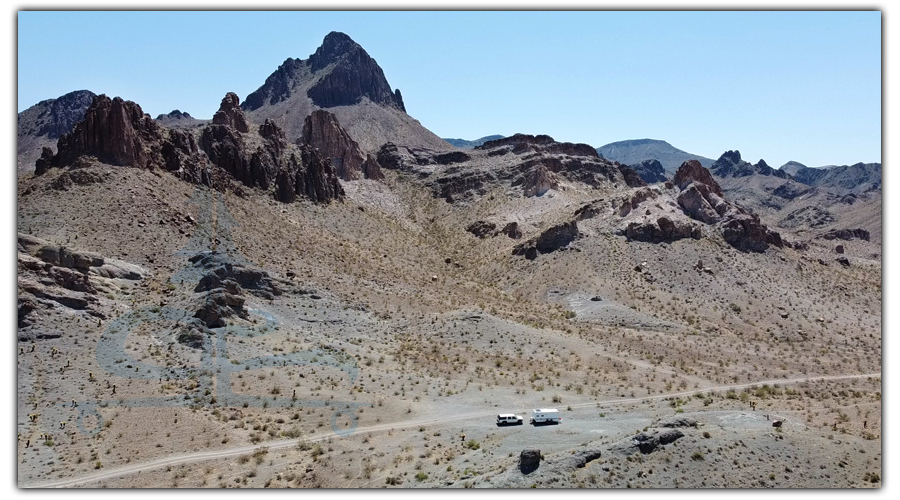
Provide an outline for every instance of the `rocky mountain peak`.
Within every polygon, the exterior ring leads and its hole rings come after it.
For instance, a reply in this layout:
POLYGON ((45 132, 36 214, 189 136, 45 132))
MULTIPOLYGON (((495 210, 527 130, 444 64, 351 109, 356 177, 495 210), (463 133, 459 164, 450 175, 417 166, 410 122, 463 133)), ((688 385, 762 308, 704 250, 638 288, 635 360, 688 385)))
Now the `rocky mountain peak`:
POLYGON ((340 32, 332 31, 325 37, 321 46, 310 56, 308 61, 312 71, 317 71, 331 64, 336 62, 343 57, 358 51, 365 53, 364 49, 347 35, 340 32))
POLYGON ((85 111, 91 104, 96 96, 93 92, 86 90, 78 90, 66 94, 56 99, 50 99, 40 102, 37 106, 46 106, 47 110, 43 115, 46 119, 33 134, 37 135, 45 135, 51 139, 55 139, 72 130, 77 122, 81 121, 85 111))
POLYGON ((773 176, 786 179, 788 176, 785 171, 773 169, 762 159, 755 165, 741 159, 740 152, 736 150, 732 151, 729 150, 722 154, 718 160, 710 166, 710 171, 715 175, 719 177, 743 177, 755 175, 773 176))

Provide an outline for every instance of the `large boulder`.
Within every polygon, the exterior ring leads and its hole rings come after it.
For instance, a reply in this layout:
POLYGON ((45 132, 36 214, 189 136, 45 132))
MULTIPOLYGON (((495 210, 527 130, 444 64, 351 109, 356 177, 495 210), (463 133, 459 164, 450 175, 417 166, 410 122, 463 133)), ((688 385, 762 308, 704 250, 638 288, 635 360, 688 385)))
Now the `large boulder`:
POLYGON ((497 234, 497 227, 495 223, 484 221, 475 221, 466 228, 467 231, 479 238, 483 239, 497 234))
POLYGON ((543 232, 537 237, 524 243, 517 245, 513 250, 513 255, 522 255, 530 260, 534 260, 538 254, 547 254, 566 247, 580 235, 575 221, 570 221, 551 227, 543 232))
POLYGON ((541 460, 541 452, 537 449, 527 449, 520 452, 519 465, 520 471, 525 474, 531 473, 539 468, 541 460))

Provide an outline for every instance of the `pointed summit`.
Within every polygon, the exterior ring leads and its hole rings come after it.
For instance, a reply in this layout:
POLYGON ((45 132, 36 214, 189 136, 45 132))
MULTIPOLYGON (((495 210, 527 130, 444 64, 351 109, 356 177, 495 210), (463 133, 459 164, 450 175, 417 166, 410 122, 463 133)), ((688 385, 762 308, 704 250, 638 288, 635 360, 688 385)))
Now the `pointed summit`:
POLYGON ((340 32, 332 31, 325 37, 321 46, 310 57, 308 61, 312 71, 317 71, 340 59, 342 56, 349 55, 354 52, 359 51, 365 53, 364 49, 347 35, 340 32))
POLYGON ((363 47, 344 33, 330 31, 319 47, 306 59, 288 58, 268 77, 263 85, 246 97, 241 106, 251 121, 262 123, 266 118, 275 121, 284 130, 289 141, 300 139, 305 118, 318 109, 326 109, 335 116, 342 126, 365 153, 374 154, 388 141, 398 145, 432 149, 440 151, 452 149, 450 145, 429 131, 407 114, 401 91, 391 88, 382 69, 363 47))
POLYGON ((364 97, 379 105, 391 107, 406 112, 399 89, 393 92, 379 65, 362 47, 345 34, 331 31, 324 39, 322 44, 307 60, 289 59, 258 89, 247 97, 242 107, 248 111, 257 109, 267 104, 275 104, 305 90, 307 95, 317 107, 324 108, 359 104, 364 97))

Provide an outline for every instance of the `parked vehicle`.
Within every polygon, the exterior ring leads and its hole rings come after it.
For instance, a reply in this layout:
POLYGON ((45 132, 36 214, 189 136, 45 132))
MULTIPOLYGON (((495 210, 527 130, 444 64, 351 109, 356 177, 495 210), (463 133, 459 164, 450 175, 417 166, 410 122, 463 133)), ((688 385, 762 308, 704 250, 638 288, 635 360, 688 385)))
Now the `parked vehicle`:
POLYGON ((523 425, 523 417, 518 415, 512 414, 498 414, 497 417, 496 422, 498 426, 509 425, 523 425))
POLYGON ((554 409, 533 409, 530 421, 533 424, 548 424, 553 423, 557 424, 561 423, 561 417, 558 409, 552 408, 554 409))

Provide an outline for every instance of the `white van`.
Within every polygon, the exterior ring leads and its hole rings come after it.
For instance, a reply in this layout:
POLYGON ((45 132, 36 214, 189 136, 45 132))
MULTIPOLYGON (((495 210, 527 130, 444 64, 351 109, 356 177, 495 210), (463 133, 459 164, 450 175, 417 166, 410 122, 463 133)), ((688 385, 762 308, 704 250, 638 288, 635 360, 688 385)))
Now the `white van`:
POLYGON ((497 416, 496 423, 498 426, 507 425, 523 425, 523 417, 513 414, 501 414, 497 416))
POLYGON ((533 409, 530 421, 532 424, 553 423, 557 424, 561 423, 561 417, 558 409, 533 409))

